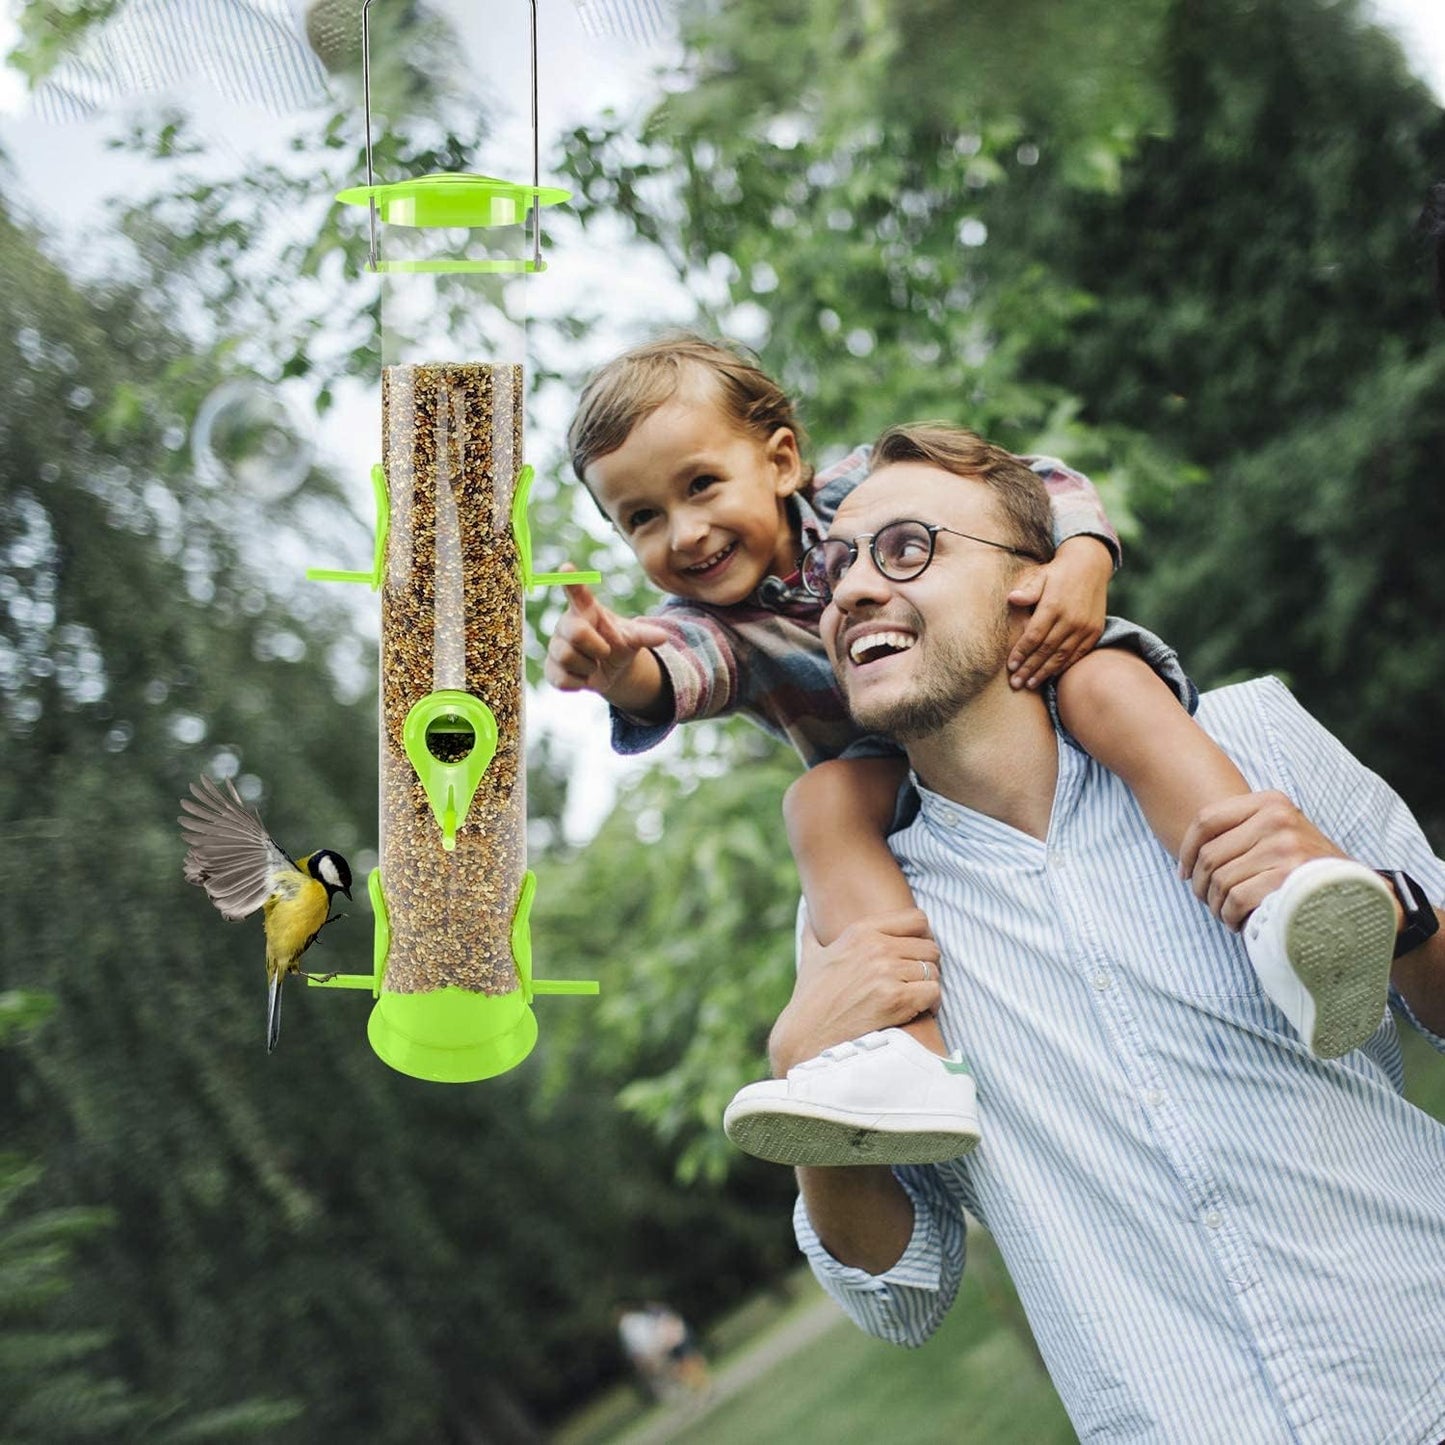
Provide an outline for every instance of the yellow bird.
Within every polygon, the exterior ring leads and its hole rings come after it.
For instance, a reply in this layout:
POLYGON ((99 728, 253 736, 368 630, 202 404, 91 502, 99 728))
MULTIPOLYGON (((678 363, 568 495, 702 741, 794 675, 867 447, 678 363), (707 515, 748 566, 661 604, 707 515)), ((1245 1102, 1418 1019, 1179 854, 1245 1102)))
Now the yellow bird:
POLYGON ((181 799, 182 815, 178 820, 189 846, 184 865, 185 880, 203 887, 224 918, 237 921, 263 907, 268 985, 267 1049, 273 1051, 279 1036, 282 982, 289 973, 310 977, 300 969, 300 959, 329 921, 332 897, 337 891, 351 899, 351 873, 343 856, 324 848, 294 861, 270 836, 256 811, 246 807, 228 779, 223 792, 209 777, 191 785, 192 798, 181 799))

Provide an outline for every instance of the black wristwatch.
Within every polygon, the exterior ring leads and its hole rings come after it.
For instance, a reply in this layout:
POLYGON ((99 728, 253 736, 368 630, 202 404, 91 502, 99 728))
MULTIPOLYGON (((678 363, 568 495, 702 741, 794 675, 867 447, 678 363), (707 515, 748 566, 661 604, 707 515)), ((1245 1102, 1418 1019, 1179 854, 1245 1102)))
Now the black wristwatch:
POLYGON ((1375 870, 1393 887, 1404 913, 1404 923, 1397 936, 1393 955, 1396 959, 1420 946, 1436 933, 1439 927, 1439 920, 1434 908, 1417 882, 1402 870, 1382 870, 1375 870))

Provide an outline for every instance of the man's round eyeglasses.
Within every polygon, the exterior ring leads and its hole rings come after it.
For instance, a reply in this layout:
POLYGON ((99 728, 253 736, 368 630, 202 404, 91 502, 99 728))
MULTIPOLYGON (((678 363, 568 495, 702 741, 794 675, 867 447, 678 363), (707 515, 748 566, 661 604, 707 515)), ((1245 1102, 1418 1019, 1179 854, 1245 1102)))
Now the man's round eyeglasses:
POLYGON ((885 578, 900 582, 915 579, 927 569, 934 557, 937 533, 943 532, 1034 561, 1043 560, 1031 552, 934 524, 913 520, 898 520, 871 534, 861 534, 850 542, 839 539, 826 539, 810 546, 801 560, 801 578, 806 591, 826 603, 857 558, 861 546, 866 543, 874 565, 885 578))

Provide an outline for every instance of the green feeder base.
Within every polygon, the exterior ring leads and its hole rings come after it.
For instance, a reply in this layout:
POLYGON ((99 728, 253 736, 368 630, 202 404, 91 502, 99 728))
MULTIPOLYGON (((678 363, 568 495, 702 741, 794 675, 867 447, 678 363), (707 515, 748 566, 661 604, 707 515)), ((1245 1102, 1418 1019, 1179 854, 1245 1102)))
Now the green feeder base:
POLYGON ((394 1070, 433 1082, 469 1084, 510 1071, 529 1055, 538 1037, 538 1024, 520 989, 497 997, 450 986, 433 992, 413 994, 382 993, 368 1021, 368 1037, 375 1053, 394 1070))

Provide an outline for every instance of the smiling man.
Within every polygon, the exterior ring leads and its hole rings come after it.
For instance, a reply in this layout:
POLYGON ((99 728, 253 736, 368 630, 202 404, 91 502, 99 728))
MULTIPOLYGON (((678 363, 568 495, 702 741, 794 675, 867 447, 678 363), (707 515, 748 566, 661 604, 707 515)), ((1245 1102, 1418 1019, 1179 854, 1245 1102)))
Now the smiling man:
MULTIPOLYGON (((1051 1374, 1081 1440, 1161 1442, 1439 1442, 1445 1426, 1445 1128, 1402 1099, 1399 1040, 1388 1018, 1364 1046, 1332 1061, 1313 1056, 1261 985, 1239 939, 1214 916, 1241 916, 1301 862, 1347 856, 1387 873, 1401 905, 1391 1001, 1439 1050, 1445 1048, 1445 939, 1433 904, 1445 895, 1445 872, 1402 801, 1268 678, 1207 693, 1197 716, 1259 790, 1200 816, 1183 849, 1203 906, 1155 838, 1126 788, 1063 735, 1042 695, 1009 687, 1005 660, 1027 616, 1007 599, 1031 564, 1042 502, 1025 468, 960 465, 978 441, 954 429, 927 425, 894 429, 878 442, 872 473, 839 508, 826 545, 807 559, 831 592, 822 633, 856 720, 905 744, 920 806, 891 842, 942 951, 941 1030, 970 1060, 986 1114, 984 1141, 972 1155, 939 1166, 799 1169, 798 1239, 820 1280, 862 1327, 894 1343, 921 1344, 952 1305, 965 1262, 965 1208, 991 1230, 1010 1270, 1051 1374)), ((776 1073, 832 1044, 822 1000, 845 982, 864 995, 912 976, 899 920, 886 917, 824 949, 806 941, 797 990, 771 1041, 776 1073)))

